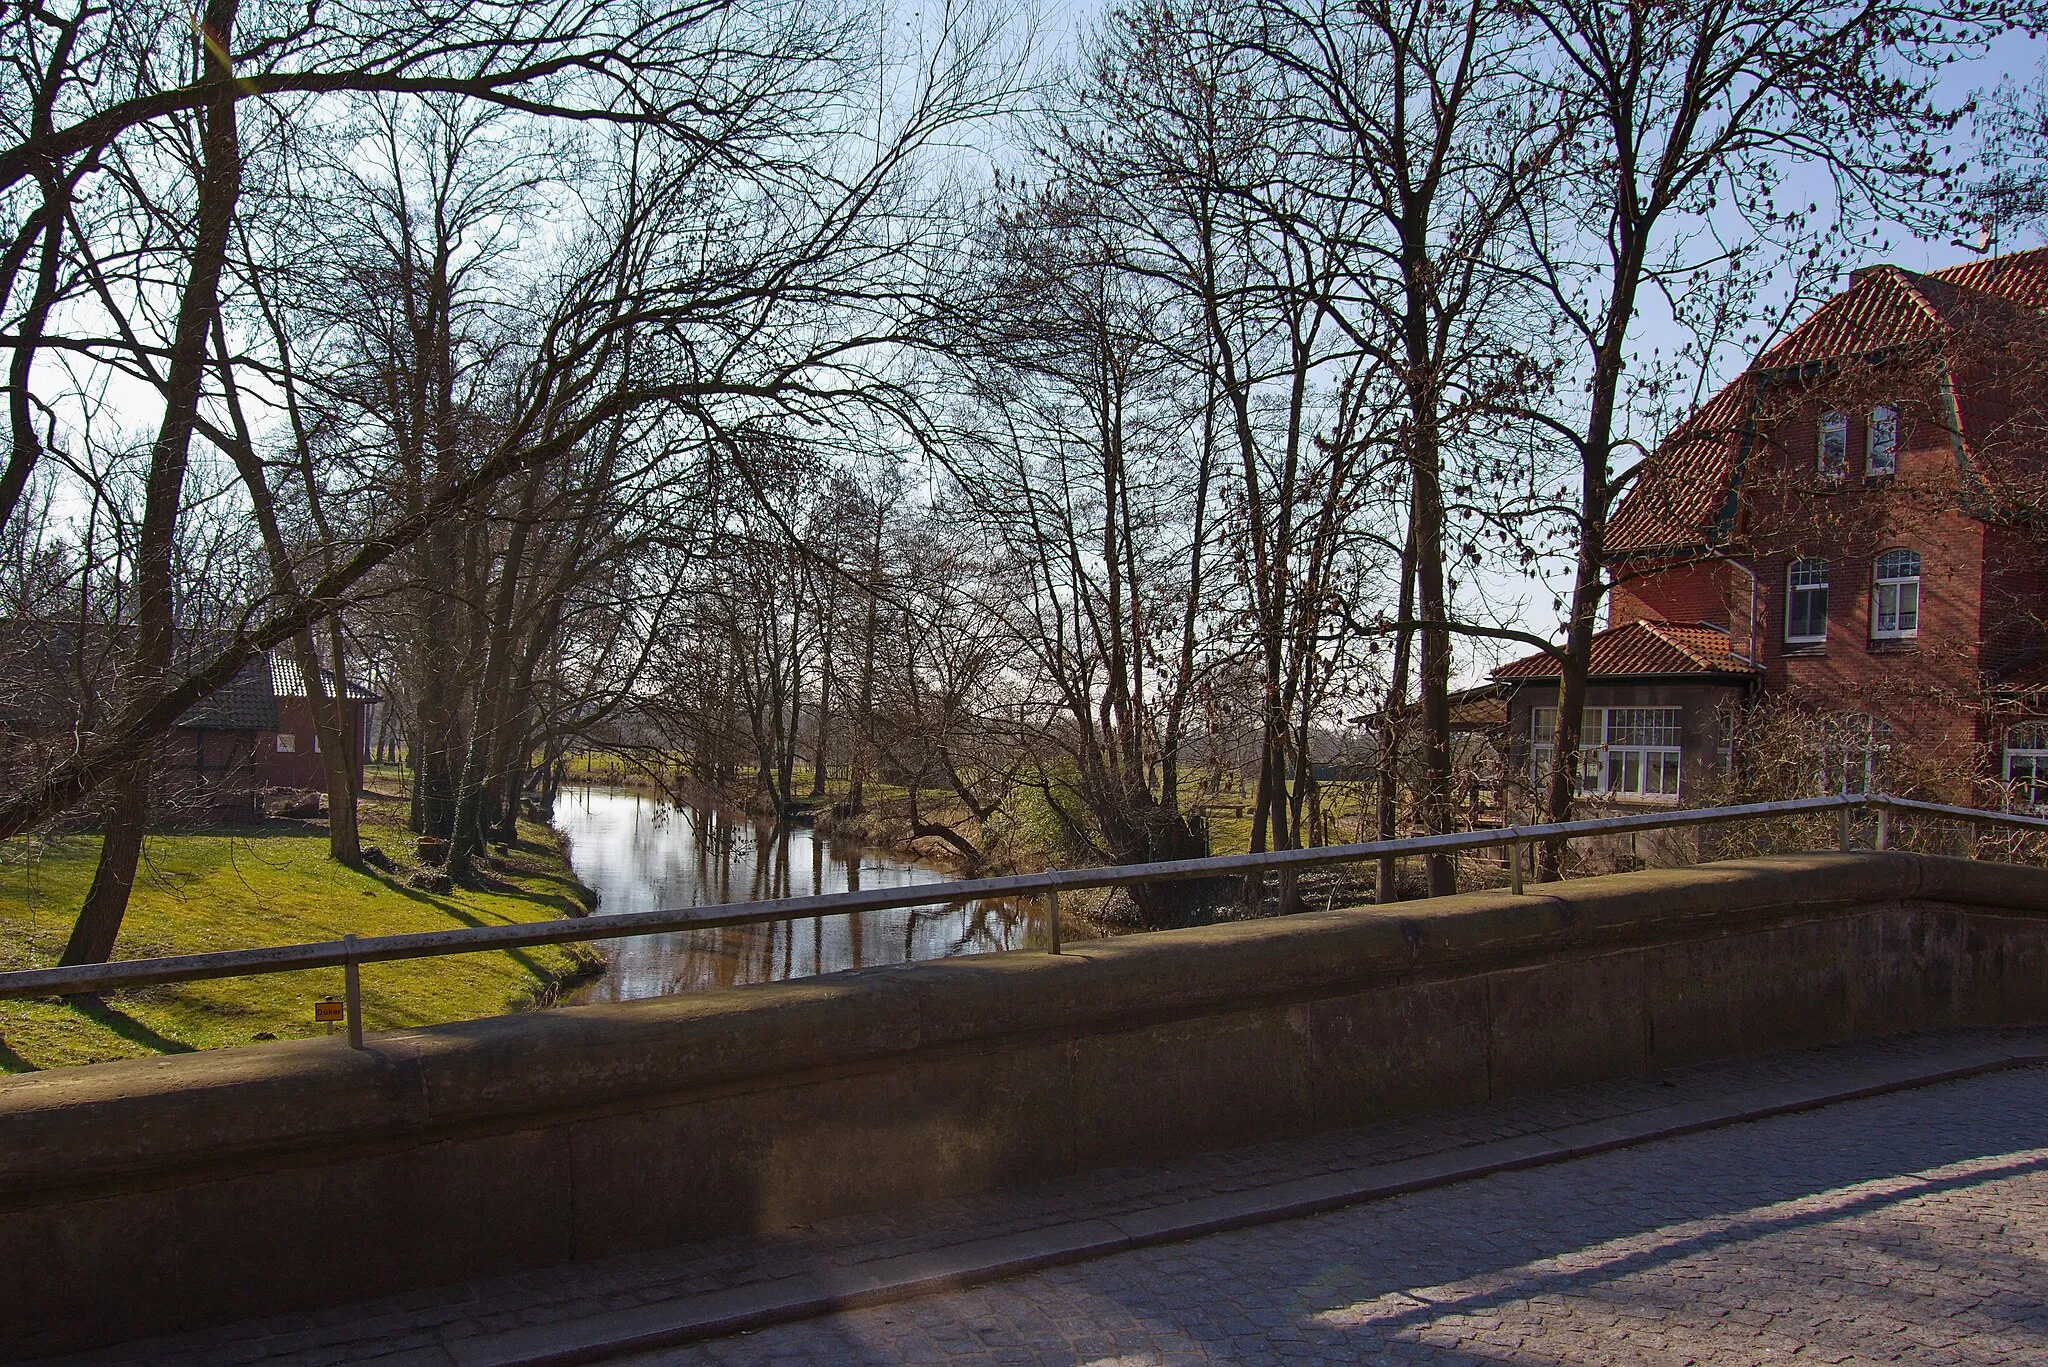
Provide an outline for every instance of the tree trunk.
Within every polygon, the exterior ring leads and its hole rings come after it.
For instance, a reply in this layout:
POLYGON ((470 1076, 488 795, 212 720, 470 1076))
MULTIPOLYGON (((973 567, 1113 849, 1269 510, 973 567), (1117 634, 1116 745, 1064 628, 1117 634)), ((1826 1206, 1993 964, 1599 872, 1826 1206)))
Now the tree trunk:
POLYGON ((349 721, 339 628, 333 630, 336 694, 330 695, 321 674, 319 652, 310 628, 295 635, 293 645, 306 679, 307 697, 314 724, 318 751, 321 755, 328 796, 330 857, 348 867, 359 867, 361 860, 355 793, 354 755, 359 742, 349 721))
POLYGON ((109 784, 109 800, 102 811, 103 839, 96 872, 59 963, 65 965, 107 962, 111 956, 132 890, 150 812, 149 790, 154 751, 147 751, 109 784))
MULTIPOLYGON (((1401 586, 1398 594, 1397 623, 1390 685, 1379 728, 1376 782, 1377 814, 1376 837, 1381 840, 1393 840, 1397 834, 1402 711, 1406 707, 1413 638, 1412 620, 1415 580, 1413 519, 1403 553, 1401 586)), ((1400 900, 1397 857, 1386 854, 1377 860, 1375 904, 1386 904, 1400 900)))
POLYGON ((475 858, 483 853, 489 825, 484 808, 493 757, 500 742, 498 731, 509 711, 513 617, 531 523, 537 502, 541 476, 538 469, 528 476, 516 509, 491 607, 483 676, 477 688, 476 705, 459 788, 450 855, 450 874, 458 879, 470 876, 475 858))
MULTIPOLYGON (((347 719, 345 697, 330 700, 323 680, 313 631, 310 625, 293 634, 291 646, 305 683, 307 703, 328 792, 330 857, 352 868, 360 862, 354 794, 353 735, 347 719)), ((229 371, 223 375, 226 401, 234 421, 234 440, 226 444, 251 500, 251 507, 270 565, 275 591, 295 600, 300 595, 295 571, 276 513, 275 499, 261 461, 257 457, 237 388, 229 371)), ((336 680, 344 679, 339 623, 332 624, 336 680)), ((224 329, 216 319, 214 333, 217 346, 223 356, 229 351, 224 329)))
MULTIPOLYGON (((151 456, 137 546, 137 625, 128 696, 140 699, 151 695, 171 665, 174 621, 173 581, 177 520, 206 364, 208 339, 219 310, 218 287, 241 180, 235 99, 223 88, 203 110, 202 163, 197 208, 197 229, 186 284, 179 305, 164 388, 165 409, 151 456)), ((150 758, 146 755, 123 767, 106 813, 99 864, 60 964, 105 962, 111 955, 132 889, 150 811, 150 758)), ((225 63, 238 0, 209 0, 202 18, 204 66, 224 83, 233 77, 225 63)))
POLYGON ((833 655, 834 631, 834 615, 829 604, 824 612, 820 688, 816 708, 814 767, 809 797, 820 800, 826 793, 833 694, 836 684, 833 655))
POLYGON ((880 549, 880 524, 878 519, 873 572, 869 586, 863 645, 863 656, 854 730, 850 738, 851 751, 849 785, 845 808, 849 814, 860 814, 864 805, 864 785, 870 758, 870 737, 872 730, 878 644, 879 585, 880 549))
MULTIPOLYGON (((1425 831, 1433 835, 1450 830, 1451 814, 1448 682, 1450 662, 1450 634, 1442 624, 1421 629, 1421 692, 1424 753, 1424 779, 1420 805, 1425 831)), ((1433 460, 1426 467, 1419 463, 1415 476, 1417 575, 1417 605, 1423 622, 1441 624, 1447 621, 1442 539, 1443 521, 1440 486, 1433 460)), ((1455 867, 1449 855, 1437 854, 1427 857, 1429 896, 1443 896, 1455 892, 1455 867)))

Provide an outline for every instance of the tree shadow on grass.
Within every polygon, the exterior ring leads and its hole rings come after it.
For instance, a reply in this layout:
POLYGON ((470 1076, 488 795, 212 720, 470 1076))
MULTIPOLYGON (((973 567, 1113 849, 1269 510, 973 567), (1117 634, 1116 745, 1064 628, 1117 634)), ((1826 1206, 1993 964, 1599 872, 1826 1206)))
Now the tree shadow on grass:
POLYGON ((0 1040, 0 1075, 40 1071, 39 1067, 17 1053, 4 1040, 0 1040))
POLYGON ((194 1046, 164 1035, 95 995, 82 995, 65 998, 65 1003, 77 1014, 128 1041, 162 1053, 178 1053, 195 1052, 194 1046))
MULTIPOLYGON (((487 920, 455 904, 446 898, 415 887, 395 876, 376 869, 364 869, 364 873, 397 894, 429 906, 467 927, 478 928, 494 924, 517 924, 509 915, 487 920)), ((523 948, 497 949, 543 983, 553 981, 558 975, 539 962, 523 948)), ((521 891, 508 895, 531 901, 551 900, 521 891)))

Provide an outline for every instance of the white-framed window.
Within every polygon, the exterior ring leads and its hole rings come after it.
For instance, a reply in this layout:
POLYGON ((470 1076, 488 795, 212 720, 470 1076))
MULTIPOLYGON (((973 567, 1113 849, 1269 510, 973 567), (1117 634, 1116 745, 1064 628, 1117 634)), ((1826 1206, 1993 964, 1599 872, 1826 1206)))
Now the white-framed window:
POLYGON ((1823 741, 1823 771, 1818 782, 1822 794, 1858 796, 1877 791, 1884 760, 1891 750, 1891 729, 1888 724, 1867 714, 1845 714, 1831 720, 1823 741))
POLYGON ((1677 707, 1622 707, 1605 709, 1606 779, 1600 791, 1636 797, 1677 797, 1681 764, 1677 707))
POLYGON ((1788 643, 1824 642, 1826 638, 1829 581, 1826 563, 1818 558, 1793 561, 1788 568, 1784 640, 1788 643))
POLYGON ((2048 719, 2016 724, 2008 728, 2005 737, 2003 777, 2007 785, 2009 808, 2019 810, 2048 811, 2048 719))
POLYGON ((1866 477, 1890 476, 1896 472, 1898 431, 1898 412, 1894 406, 1878 405, 1871 409, 1867 434, 1866 477))
POLYGON ((275 735, 275 748, 278 753, 295 753, 295 735, 291 733, 284 733, 280 732, 275 735))
POLYGON ((1899 548, 1884 552, 1874 562, 1871 613, 1871 634, 1874 639, 1904 639, 1917 636, 1920 610, 1921 556, 1910 549, 1899 548))
MULTIPOLYGON (((1584 709, 1581 735, 1579 792, 1587 794, 1673 800, 1679 795, 1681 766, 1680 731, 1677 707, 1612 707, 1584 709)), ((1547 781, 1554 748, 1557 708, 1536 708, 1532 720, 1532 778, 1539 784, 1547 781)))
POLYGON ((1820 475, 1825 479, 1838 480, 1846 476, 1848 469, 1848 417, 1841 412, 1829 411, 1820 418, 1817 467, 1820 475))
MULTIPOLYGON (((1532 712, 1532 781, 1540 789, 1548 783, 1554 748, 1558 709, 1551 707, 1537 707, 1532 712)), ((1597 791, 1599 769, 1600 724, 1604 709, 1590 708, 1584 710, 1580 740, 1581 771, 1578 792, 1597 791)))

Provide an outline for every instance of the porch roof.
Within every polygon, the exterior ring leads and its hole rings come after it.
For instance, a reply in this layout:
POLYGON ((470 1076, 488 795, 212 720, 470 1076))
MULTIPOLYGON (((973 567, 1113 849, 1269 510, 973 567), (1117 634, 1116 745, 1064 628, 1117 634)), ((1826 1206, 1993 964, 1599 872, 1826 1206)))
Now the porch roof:
MULTIPOLYGON (((1718 679, 1747 679, 1761 674, 1757 666, 1732 652, 1729 634, 1714 624, 1657 622, 1637 619, 1596 633, 1591 646, 1590 678, 1695 677, 1718 679)), ((1546 653, 1536 653, 1496 668, 1492 676, 1505 682, 1558 678, 1562 672, 1559 660, 1546 653)))

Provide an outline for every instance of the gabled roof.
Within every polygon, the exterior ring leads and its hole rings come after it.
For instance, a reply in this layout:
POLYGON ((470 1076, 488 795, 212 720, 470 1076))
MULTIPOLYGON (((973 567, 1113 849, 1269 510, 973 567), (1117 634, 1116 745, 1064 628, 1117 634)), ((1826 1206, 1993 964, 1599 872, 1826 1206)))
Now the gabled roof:
POLYGON ((1734 478, 1748 434, 1753 405, 1752 388, 1746 377, 1727 386, 1680 425, 1645 463, 1608 525, 1604 546, 1611 555, 1695 545, 1705 538, 1731 509, 1734 478))
MULTIPOLYGON (((114 701, 134 628, 47 618, 0 618, 0 724, 30 732, 75 726, 95 701, 103 709, 114 701)), ((246 665, 222 688, 185 711, 173 725, 186 730, 275 730, 276 699, 267 662, 259 658, 246 665)), ((179 663, 217 647, 217 640, 202 633, 179 631, 173 645, 179 663)))
MULTIPOLYGON (((2048 309, 2048 247, 1922 274, 1887 265, 1854 272, 1849 288, 1825 303, 1738 377, 1678 426, 1647 461, 1610 520, 1604 548, 1616 556, 1689 549, 1712 543, 1729 531, 1736 483, 1758 397, 1770 379, 1801 367, 1915 347, 1937 347, 1960 335, 2001 334, 2005 325, 2048 309)), ((1959 383, 1957 413, 1964 452, 1978 468, 1997 477, 1996 465, 1986 468, 1985 440, 2009 416, 1995 387, 1959 383)))
POLYGON ((186 729, 273 731, 277 728, 277 700, 267 662, 259 657, 244 665, 226 685, 195 704, 178 718, 176 726, 186 729))
MULTIPOLYGON (((273 691, 280 698, 305 698, 309 696, 304 674, 296 656, 290 651, 281 649, 270 652, 269 668, 273 691)), ((377 701, 380 695, 350 679, 347 685, 348 700, 377 701)), ((329 697, 335 693, 335 676, 331 670, 323 666, 320 670, 320 676, 329 697)))
POLYGON ((2029 309, 2048 309, 2048 248, 2037 249, 1981 259, 1933 273, 1933 278, 1986 294, 1994 295, 2029 309))
MULTIPOLYGON (((1592 642, 1590 672, 1592 678, 1702 676, 1723 677, 1756 675, 1757 667, 1732 653, 1729 634, 1712 624, 1655 622, 1637 619, 1596 633, 1592 642)), ((1562 673, 1560 663, 1550 654, 1537 653, 1495 668, 1493 677, 1503 680, 1554 679, 1562 673)))
MULTIPOLYGON (((75 621, 0 617, 0 725, 29 730, 70 726, 87 698, 111 698, 116 689, 132 628, 88 624, 82 640, 75 621)), ((189 708, 174 724, 183 729, 272 731, 278 726, 277 699, 307 697, 304 676, 291 652, 281 649, 249 662, 221 689, 189 708)), ((181 659, 217 650, 223 642, 216 637, 180 632, 176 645, 181 659)), ((380 695, 350 679, 347 698, 367 702, 378 701, 380 695)), ((321 669, 331 697, 335 684, 333 672, 321 669)))

